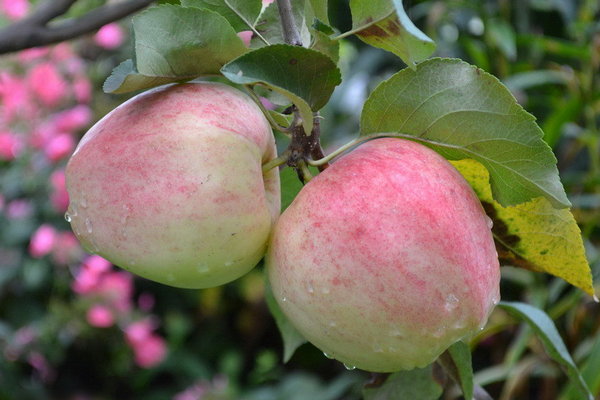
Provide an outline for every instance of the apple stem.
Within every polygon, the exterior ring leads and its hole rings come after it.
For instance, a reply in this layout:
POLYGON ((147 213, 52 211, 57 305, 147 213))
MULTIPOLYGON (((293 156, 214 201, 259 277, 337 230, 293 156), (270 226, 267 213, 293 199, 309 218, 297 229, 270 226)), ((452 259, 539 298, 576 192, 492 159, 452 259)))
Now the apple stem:
POLYGON ((272 169, 280 166, 286 164, 289 158, 289 153, 285 152, 278 157, 277 157, 267 162, 262 165, 262 170, 263 174, 265 174, 270 170, 272 169))

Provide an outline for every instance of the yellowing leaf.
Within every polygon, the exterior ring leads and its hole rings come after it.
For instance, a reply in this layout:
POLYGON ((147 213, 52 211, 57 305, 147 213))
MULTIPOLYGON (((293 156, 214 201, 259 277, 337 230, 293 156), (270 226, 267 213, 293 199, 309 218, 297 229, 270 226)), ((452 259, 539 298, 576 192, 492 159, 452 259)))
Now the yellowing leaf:
POLYGON ((501 263, 508 264, 554 275, 594 296, 594 291, 591 271, 586 258, 580 230, 571 212, 567 209, 555 209, 549 201, 541 196, 530 201, 513 206, 503 207, 493 199, 487 169, 477 161, 466 159, 451 162, 472 186, 482 203, 487 214, 495 222, 492 229, 501 263))

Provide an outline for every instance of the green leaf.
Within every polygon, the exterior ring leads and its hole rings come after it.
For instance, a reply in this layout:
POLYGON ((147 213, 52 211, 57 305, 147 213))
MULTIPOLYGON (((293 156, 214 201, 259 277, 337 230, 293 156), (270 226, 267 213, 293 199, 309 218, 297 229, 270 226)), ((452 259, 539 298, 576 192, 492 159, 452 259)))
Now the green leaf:
POLYGON ((368 44, 391 52, 397 55, 409 66, 413 68, 415 64, 429 57, 435 50, 435 43, 415 26, 408 17, 403 7, 402 0, 350 0, 350 5, 353 21, 352 31, 362 40, 368 44))
POLYGON ((339 53, 340 41, 331 39, 330 35, 334 33, 333 27, 323 24, 319 19, 314 19, 314 22, 309 29, 312 36, 312 40, 310 48, 318 51, 330 57, 336 64, 339 60, 339 53))
POLYGON ((104 92, 117 94, 146 89, 169 83, 177 82, 185 79, 169 77, 151 77, 139 74, 136 70, 131 59, 130 59, 123 62, 113 69, 112 73, 105 81, 103 85, 104 92))
POLYGON ((508 90, 495 77, 458 59, 432 59, 419 64, 416 70, 405 69, 396 74, 376 88, 365 103, 361 117, 361 135, 395 132, 397 136, 416 140, 432 148, 448 159, 455 160, 468 158, 474 159, 484 165, 489 172, 493 197, 503 206, 515 205, 543 196, 556 208, 565 208, 570 205, 559 178, 554 155, 542 138, 543 133, 536 123, 534 117, 522 109, 508 90))
POLYGON ((473 399, 473 390, 474 386, 471 353, 469 346, 460 340, 448 348, 448 352, 455 366, 463 393, 465 399, 473 399))
POLYGON ((570 380, 588 400, 593 400, 594 397, 582 377, 557 330, 553 322, 545 312, 528 304, 517 302, 500 302, 498 306, 504 309, 518 318, 525 321, 534 329, 544 345, 546 350, 552 359, 559 363, 565 370, 570 380))
POLYGON ((226 19, 237 32, 247 30, 253 27, 262 9, 262 4, 261 0, 181 0, 181 6, 203 8, 208 9, 218 13, 226 19))
POLYGON ((493 199, 489 181, 490 176, 486 168, 476 161, 467 159, 451 162, 455 167, 471 185, 481 201, 486 212, 493 221, 492 229, 499 257, 502 265, 512 265, 536 271, 549 273, 563 279, 593 296, 594 292, 591 270, 587 260, 580 230, 570 210, 553 208, 547 199, 540 197, 514 206, 504 207, 493 199))
POLYGON ((503 20, 496 19, 492 19, 488 21, 486 28, 486 35, 491 43, 495 45, 509 60, 515 60, 517 56, 516 37, 514 30, 510 24, 503 20))
POLYGON ((281 192, 281 211, 283 212, 292 202, 303 186, 296 172, 293 168, 284 168, 280 170, 281 192))
POLYGON ((325 23, 325 24, 329 24, 328 11, 328 0, 310 0, 310 4, 315 18, 325 23))
POLYGON ((363 394, 364 400, 436 400, 442 395, 442 387, 433 377, 431 365, 422 369, 416 369, 395 373, 389 376, 382 386, 375 388, 367 388, 363 389, 363 394))
POLYGON ((264 47, 250 52, 232 61, 223 67, 221 71, 228 79, 237 84, 262 84, 284 95, 298 107, 303 120, 303 125, 306 132, 309 136, 311 134, 313 122, 312 112, 318 110, 326 104, 336 86, 342 81, 339 70, 331 59, 319 52, 301 47, 280 44, 264 47))
POLYGON ((133 24, 135 43, 135 67, 140 74, 148 76, 169 77, 197 77, 202 75, 217 74, 223 65, 244 53, 248 50, 229 23, 225 18, 213 11, 191 7, 183 7, 171 5, 162 5, 145 10, 133 18, 133 24))
MULTIPOLYGON (((600 374, 597 373, 600 371, 600 333, 597 333, 594 338, 590 338, 593 343, 586 360, 581 369, 581 374, 594 395, 597 396, 600 394, 600 374)), ((580 397, 579 391, 573 383, 569 383, 564 389, 560 397, 563 400, 578 400, 580 397)))
MULTIPOLYGON (((267 6, 259 16, 256 22, 256 29, 269 44, 285 43, 283 35, 281 22, 276 1, 267 6)), ((309 4, 307 8, 307 0, 295 0, 291 2, 292 6, 292 11, 296 27, 302 36, 303 44, 307 45, 309 39, 307 36, 308 32, 307 23, 305 16, 307 11, 311 11, 309 4)), ((252 48, 264 46, 264 43, 257 38, 253 38, 251 44, 252 48)))
POLYGON ((307 342, 305 338, 301 335, 284 314, 281 310, 272 292, 270 283, 266 277, 267 281, 265 285, 265 299, 269 309, 274 318, 282 337, 284 345, 284 352, 283 361, 288 362, 291 358, 298 347, 307 342))

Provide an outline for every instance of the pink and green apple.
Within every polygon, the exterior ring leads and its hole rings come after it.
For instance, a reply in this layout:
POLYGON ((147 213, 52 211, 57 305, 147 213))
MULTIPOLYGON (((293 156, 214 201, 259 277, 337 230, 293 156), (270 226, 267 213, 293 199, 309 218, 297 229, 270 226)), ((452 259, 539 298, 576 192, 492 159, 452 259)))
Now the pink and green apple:
POLYGON ((483 327, 492 309, 499 299, 499 265, 489 220, 470 186, 450 163, 431 149, 411 141, 389 138, 369 141, 338 160, 304 187, 276 224, 266 259, 269 277, 274 294, 283 312, 306 338, 326 354, 348 365, 375 372, 389 372, 427 366, 456 341, 469 336, 483 327))
POLYGON ((112 111, 90 129, 80 142, 67 166, 66 179, 70 200, 67 216, 75 233, 85 248, 138 275, 169 285, 185 288, 204 288, 223 284, 239 277, 254 267, 264 255, 271 230, 280 210, 279 178, 277 169, 262 174, 261 165, 276 156, 274 137, 268 122, 257 105, 237 89, 219 83, 190 83, 163 87, 140 94, 112 111))

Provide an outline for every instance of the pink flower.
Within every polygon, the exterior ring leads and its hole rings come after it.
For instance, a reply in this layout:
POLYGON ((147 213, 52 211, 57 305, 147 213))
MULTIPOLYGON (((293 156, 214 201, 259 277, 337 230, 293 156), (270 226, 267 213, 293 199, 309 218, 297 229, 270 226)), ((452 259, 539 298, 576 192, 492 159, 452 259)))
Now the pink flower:
POLYGON ((150 368, 160 363, 166 355, 167 350, 165 340, 152 332, 155 327, 155 323, 148 318, 143 320, 137 321, 129 325, 125 330, 125 336, 127 343, 133 348, 135 362, 140 366, 144 368, 150 368))
POLYGON ((112 264, 107 260, 100 256, 96 255, 88 256, 84 262, 84 267, 89 269, 96 273, 101 274, 110 271, 112 264))
POLYGON ((276 0, 262 0, 262 2, 263 6, 267 6, 275 1, 276 0))
POLYGON ((167 352, 166 343, 162 337, 155 335, 148 336, 142 343, 135 344, 133 348, 134 352, 134 360, 140 367, 147 368, 153 367, 161 363, 165 357, 167 352))
POLYGON ((90 123, 92 116, 92 111, 87 105, 78 105, 74 107, 56 114, 54 123, 57 130, 67 133, 73 133, 85 127, 90 123))
POLYGON ((67 42, 63 42, 56 45, 52 48, 51 57, 54 62, 62 63, 66 61, 70 60, 76 57, 72 49, 72 46, 67 42))
POLYGON ((73 85, 73 89, 75 96, 76 100, 81 103, 88 103, 91 99, 92 91, 92 87, 90 81, 84 76, 79 76, 74 79, 73 85))
POLYGON ((29 99, 28 89, 23 80, 6 72, 0 72, 0 104, 3 104, 0 108, 0 116, 8 123, 18 114, 24 115, 27 117, 33 113, 33 106, 29 99))
POLYGON ((28 357, 28 361, 29 363, 39 375, 42 381, 47 382, 52 381, 55 375, 55 372, 50 365, 47 360, 45 356, 38 352, 31 352, 28 357))
POLYGON ((29 6, 29 2, 26 0, 0 0, 0 11, 6 15, 8 19, 13 20, 17 20, 23 18, 28 12, 29 6))
POLYGON ((20 154, 22 147, 22 142, 19 137, 15 134, 10 132, 0 132, 0 160, 5 160, 10 161, 16 158, 20 154))
POLYGON ((63 213, 67 210, 69 202, 69 198, 68 193, 66 189, 66 182, 64 169, 58 169, 53 172, 50 177, 50 181, 52 186, 52 192, 50 198, 52 204, 56 211, 63 213))
POLYGON ((82 254, 82 250, 77 239, 72 232, 68 231, 58 233, 54 248, 52 252, 52 258, 57 265, 66 265, 79 259, 82 254))
POLYGON ((138 304, 139 308, 143 311, 149 312, 153 307, 155 303, 155 299, 153 295, 151 293, 145 292, 141 294, 140 295, 138 299, 138 304))
POLYGON ((119 312, 127 312, 132 309, 131 297, 133 293, 133 282, 132 275, 124 271, 120 271, 116 272, 107 272, 100 281, 95 291, 105 299, 119 312))
POLYGON ((237 33, 237 34, 247 47, 249 47, 253 34, 254 33, 250 30, 246 31, 241 31, 237 33))
POLYGON ((54 246, 56 239, 56 230, 51 226, 47 224, 42 224, 36 231, 31 238, 29 246, 29 252, 31 256, 36 258, 40 258, 47 254, 51 252, 54 246))
POLYGON ((91 255, 83 263, 77 274, 72 286, 73 291, 81 295, 89 294, 96 291, 105 273, 106 273, 110 270, 111 266, 110 262, 97 255, 91 255))
POLYGON ((45 153, 49 160, 55 162, 69 155, 73 152, 75 146, 75 142, 73 138, 70 134, 66 133, 61 133, 50 139, 48 143, 44 147, 45 153))
POLYGON ((67 90, 67 84, 53 63, 49 62, 43 62, 35 66, 29 71, 28 78, 28 82, 31 89, 40 100, 47 106, 55 106, 65 97, 67 90))
POLYGON ((48 55, 50 50, 48 47, 36 47, 20 51, 17 56, 21 63, 27 63, 39 59, 48 55))
POLYGON ((94 40, 97 45, 106 49, 114 49, 118 47, 123 43, 124 39, 124 33, 122 29, 119 24, 115 23, 111 23, 104 26, 98 30, 94 37, 94 40))
POLYGON ((111 310, 107 307, 103 305, 97 304, 91 307, 86 314, 86 318, 89 324, 93 326, 102 328, 109 327, 113 325, 115 321, 114 316, 111 310))
POLYGON ((21 199, 11 201, 6 208, 6 214, 9 219, 21 219, 30 216, 33 210, 33 206, 29 200, 21 199))

